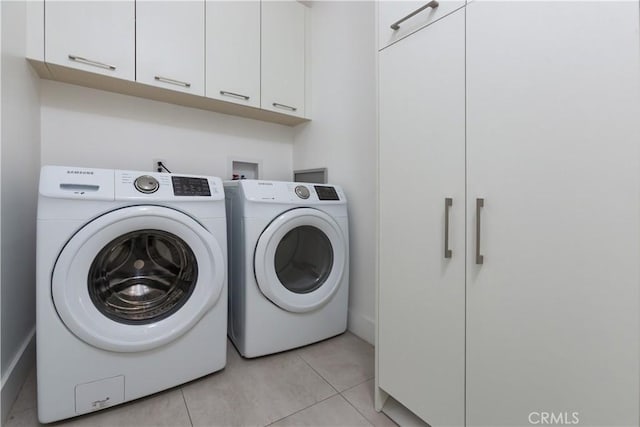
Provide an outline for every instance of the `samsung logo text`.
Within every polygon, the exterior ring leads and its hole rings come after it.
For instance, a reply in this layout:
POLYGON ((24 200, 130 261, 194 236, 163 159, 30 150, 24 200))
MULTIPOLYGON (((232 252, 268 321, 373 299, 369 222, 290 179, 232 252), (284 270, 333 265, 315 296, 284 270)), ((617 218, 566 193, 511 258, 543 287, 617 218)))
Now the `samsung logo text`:
POLYGON ((73 170, 67 170, 66 174, 75 174, 88 175, 92 175, 94 174, 93 171, 89 171, 73 170))

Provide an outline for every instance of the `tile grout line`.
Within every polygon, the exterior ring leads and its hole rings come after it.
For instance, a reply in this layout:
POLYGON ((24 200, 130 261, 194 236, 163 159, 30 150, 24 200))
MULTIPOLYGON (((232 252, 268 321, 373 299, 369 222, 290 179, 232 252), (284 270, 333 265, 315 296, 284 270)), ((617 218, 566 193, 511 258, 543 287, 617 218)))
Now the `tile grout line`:
POLYGON ((184 402, 187 413, 191 427, 194 427, 193 421, 191 416, 189 408, 184 393, 183 387, 180 387, 181 394, 183 398, 183 402, 184 402))
POLYGON ((355 388, 362 385, 367 382, 371 380, 375 379, 375 377, 370 377, 361 382, 347 388, 339 393, 342 394, 355 388))
MULTIPOLYGON (((319 372, 305 359, 300 350, 295 354, 301 359, 315 372, 326 382, 339 394, 358 386, 372 379, 375 379, 375 374, 367 378, 361 382, 351 386, 342 391, 339 390, 330 383, 328 379, 327 379, 319 372)), ((351 331, 347 331, 342 335, 338 335, 341 336, 349 334, 353 337, 369 346, 372 346, 368 342, 350 332, 351 331)), ((330 340, 338 337, 333 337, 328 340, 330 340)))
MULTIPOLYGON (((356 407, 348 398, 341 393, 340 392, 340 396, 358 413, 373 427, 375 426, 375 425, 372 420, 371 420, 356 407)), ((353 386, 356 387, 358 386, 353 386)), ((347 389, 350 390, 352 389, 347 389)))
POLYGON ((339 393, 358 413, 360 413, 372 426, 376 426, 375 425, 374 421, 370 419, 355 406, 344 393, 348 392, 364 384, 373 379, 375 379, 375 375, 374 377, 369 378, 360 383, 349 388, 339 393))
MULTIPOLYGON (((373 427, 374 425, 372 421, 370 420, 350 402, 348 398, 343 395, 343 393, 359 386, 373 379, 373 377, 365 379, 365 380, 346 389, 341 392, 335 387, 314 368, 299 352, 296 356, 297 356, 315 372, 328 384, 335 390, 340 397, 344 400, 373 427)), ((306 408, 300 410, 278 420, 277 420, 270 424, 268 426, 281 420, 311 407, 317 404, 336 396, 337 395, 332 395, 332 396, 317 402, 311 405, 306 408)))
POLYGON ((340 391, 335 387, 320 373, 298 352, 296 355, 298 357, 322 379, 337 393, 335 394, 340 394, 340 391))
POLYGON ((305 407, 293 412, 290 414, 275 420, 274 421, 270 423, 265 425, 264 427, 267 427, 272 425, 287 418, 297 414, 303 411, 323 402, 332 398, 340 395, 339 391, 337 393, 320 400, 309 405, 305 407))
POLYGON ((325 401, 333 397, 340 395, 340 392, 326 379, 315 369, 314 369, 299 352, 292 353, 301 360, 305 364, 328 385, 336 392, 325 398, 315 402, 305 407, 293 412, 270 423, 265 425, 265 427, 271 426, 271 425, 296 414, 300 412, 310 408, 315 405, 325 401))

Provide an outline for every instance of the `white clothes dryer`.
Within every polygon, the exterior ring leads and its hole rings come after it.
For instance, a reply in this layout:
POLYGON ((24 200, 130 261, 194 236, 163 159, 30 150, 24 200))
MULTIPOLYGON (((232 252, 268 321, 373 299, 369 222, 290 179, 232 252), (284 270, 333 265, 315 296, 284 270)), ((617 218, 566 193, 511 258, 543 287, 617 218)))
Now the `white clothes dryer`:
POLYGON ((37 360, 38 419, 46 423, 98 410, 163 390, 222 369, 226 364, 227 295, 226 225, 223 184, 219 178, 184 175, 70 167, 44 166, 41 171, 39 191, 37 225, 37 360))
POLYGON ((347 201, 342 190, 339 186, 255 180, 225 181, 229 256, 229 336, 241 354, 249 358, 278 352, 306 345, 343 333, 347 326, 349 274, 349 255, 347 201))

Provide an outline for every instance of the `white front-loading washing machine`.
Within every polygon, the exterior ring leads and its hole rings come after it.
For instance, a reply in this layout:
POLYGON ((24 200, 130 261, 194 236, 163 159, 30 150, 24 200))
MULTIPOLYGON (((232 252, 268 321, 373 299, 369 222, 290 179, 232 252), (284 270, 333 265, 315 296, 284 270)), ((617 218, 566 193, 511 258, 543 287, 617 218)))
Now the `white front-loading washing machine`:
POLYGON ((227 209, 229 260, 229 336, 241 354, 249 358, 278 352, 302 346, 343 333, 347 326, 349 274, 349 254, 347 204, 344 193, 339 186, 256 180, 225 181, 227 209))
POLYGON ((223 184, 219 178, 184 175, 70 167, 44 166, 40 178, 37 224, 37 373, 38 419, 46 423, 98 410, 163 390, 222 369, 226 364, 227 295, 226 225, 223 184))

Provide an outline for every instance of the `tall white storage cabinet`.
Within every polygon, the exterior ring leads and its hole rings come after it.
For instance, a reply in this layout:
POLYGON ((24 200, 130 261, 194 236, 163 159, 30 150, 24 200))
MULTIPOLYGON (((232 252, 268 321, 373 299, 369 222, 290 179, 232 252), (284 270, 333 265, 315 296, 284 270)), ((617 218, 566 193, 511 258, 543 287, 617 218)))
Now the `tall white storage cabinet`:
POLYGON ((467 82, 468 230, 467 287, 467 413, 469 425, 503 426, 526 425, 531 412, 575 413, 582 426, 639 425, 639 394, 640 202, 640 56, 638 2, 478 2, 467 6, 467 82), (485 198, 480 227, 480 251, 485 257, 482 266, 475 263, 476 198, 485 198))
POLYGON ((380 279, 378 325, 379 385, 433 425, 460 425, 464 423, 465 233, 465 136, 464 9, 379 53, 380 107, 380 279), (449 237, 445 249, 445 229, 449 237))
POLYGON ((639 426, 640 254, 640 34, 638 2, 498 2, 478 0, 380 51, 380 227, 377 374, 379 403, 388 394, 431 425, 522 426, 548 423, 596 426, 639 426), (451 360, 442 361, 445 349, 462 357, 464 405, 451 406, 452 414, 443 413, 440 389, 444 374, 456 381, 451 360), (460 126, 459 95, 450 88, 455 71, 443 74, 443 63, 453 64, 460 48, 459 34, 466 31, 462 82, 467 114, 460 126), (467 290, 454 297, 446 293, 456 286, 446 278, 461 277, 467 290), (451 170, 457 170, 466 186, 461 197, 453 188, 451 170), (453 28, 459 15, 466 14, 466 23, 444 37, 438 27, 453 28), (453 257, 443 258, 446 224, 453 257), (462 150, 454 142, 461 126, 465 134, 462 150), (466 212, 459 212, 458 197, 466 198, 466 212), (465 166, 456 168, 451 158, 456 155, 465 166), (444 197, 453 197, 453 204, 445 210, 444 197), (466 259, 458 263, 455 256, 464 251, 466 259), (398 110, 408 110, 406 122, 398 110), (459 316, 467 327, 460 332, 459 316), (466 345, 458 345, 462 333, 466 345), (457 242, 459 232, 466 243, 457 242))

